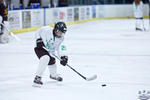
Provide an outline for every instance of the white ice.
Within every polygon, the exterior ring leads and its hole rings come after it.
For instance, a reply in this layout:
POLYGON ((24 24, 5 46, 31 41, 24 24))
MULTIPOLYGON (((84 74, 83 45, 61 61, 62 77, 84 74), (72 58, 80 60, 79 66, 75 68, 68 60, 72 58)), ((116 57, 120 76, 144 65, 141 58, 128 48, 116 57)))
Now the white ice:
MULTIPOLYGON (((47 68, 43 76, 43 80, 44 84, 41 88, 32 87, 32 83, 35 76, 35 72, 37 68, 38 63, 38 59, 35 54, 33 49, 34 47, 34 32, 29 32, 16 35, 21 39, 20 43, 14 40, 10 43, 6 44, 0 44, 0 100, 138 100, 138 91, 146 90, 150 91, 150 31, 142 32, 135 32, 135 21, 132 19, 123 19, 121 20, 101 20, 68 26, 68 31, 66 34, 66 42, 69 58, 69 65, 70 65, 85 76, 89 77, 97 73, 98 78, 93 81, 86 81, 67 67, 61 66, 57 60, 58 68, 58 73, 64 78, 64 82, 57 82, 49 79, 49 73, 47 68), (106 87, 102 87, 101 84, 106 84, 106 87)), ((149 27, 149 20, 144 20, 146 29, 150 28, 149 27)))

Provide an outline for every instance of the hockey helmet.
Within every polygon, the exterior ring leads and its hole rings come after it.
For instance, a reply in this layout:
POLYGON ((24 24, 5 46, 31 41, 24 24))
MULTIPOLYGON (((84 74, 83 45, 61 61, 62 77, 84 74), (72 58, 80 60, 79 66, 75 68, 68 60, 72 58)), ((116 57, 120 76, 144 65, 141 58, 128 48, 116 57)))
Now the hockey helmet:
POLYGON ((67 29, 66 24, 63 22, 57 22, 54 27, 54 29, 57 33, 57 31, 61 31, 62 33, 66 33, 67 29))

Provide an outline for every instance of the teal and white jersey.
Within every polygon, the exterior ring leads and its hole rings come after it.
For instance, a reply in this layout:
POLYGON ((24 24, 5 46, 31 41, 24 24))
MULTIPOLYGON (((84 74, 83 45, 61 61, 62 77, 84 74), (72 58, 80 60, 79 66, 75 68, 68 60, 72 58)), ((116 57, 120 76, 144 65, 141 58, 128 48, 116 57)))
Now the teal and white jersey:
POLYGON ((65 51, 66 53, 66 46, 64 45, 62 45, 62 43, 64 40, 64 36, 63 36, 60 38, 54 37, 53 32, 53 28, 48 26, 45 26, 41 28, 35 32, 35 40, 39 39, 40 38, 41 38, 45 46, 49 52, 51 54, 55 54, 57 51, 57 54, 59 57, 66 54, 65 51))
POLYGON ((133 4, 134 17, 136 18, 140 18, 143 17, 143 2, 141 1, 139 5, 136 5, 134 1, 133 4))

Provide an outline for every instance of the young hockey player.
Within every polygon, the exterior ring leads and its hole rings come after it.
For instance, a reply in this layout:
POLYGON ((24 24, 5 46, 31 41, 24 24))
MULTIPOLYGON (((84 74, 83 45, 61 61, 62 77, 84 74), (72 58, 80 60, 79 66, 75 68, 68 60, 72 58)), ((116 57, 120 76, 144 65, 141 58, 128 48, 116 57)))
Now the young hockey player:
POLYGON ((8 17, 7 19, 8 13, 8 9, 5 2, 3 1, 5 0, 0 0, 0 43, 7 43, 8 41, 8 33, 5 29, 3 25, 1 23, 5 24, 5 25, 9 23, 7 21, 8 17))
POLYGON ((134 0, 133 4, 134 16, 136 19, 136 28, 134 29, 141 31, 145 30, 144 29, 143 25, 144 27, 143 17, 143 2, 140 0, 134 0))
POLYGON ((48 26, 45 26, 41 28, 35 33, 36 45, 34 49, 35 52, 39 59, 39 63, 38 68, 36 72, 36 76, 35 77, 33 86, 41 86, 43 84, 41 80, 43 72, 44 72, 46 67, 48 66, 50 74, 50 78, 58 81, 62 81, 63 79, 62 77, 58 76, 57 72, 57 68, 55 58, 53 55, 54 54, 57 52, 57 56, 61 59, 60 61, 60 65, 61 63, 64 67, 66 65, 68 60, 68 56, 67 56, 61 53, 63 52, 61 51, 65 50, 65 46, 60 44, 63 42, 65 33, 66 33, 67 29, 66 24, 63 22, 59 22, 55 24, 54 29, 48 26))

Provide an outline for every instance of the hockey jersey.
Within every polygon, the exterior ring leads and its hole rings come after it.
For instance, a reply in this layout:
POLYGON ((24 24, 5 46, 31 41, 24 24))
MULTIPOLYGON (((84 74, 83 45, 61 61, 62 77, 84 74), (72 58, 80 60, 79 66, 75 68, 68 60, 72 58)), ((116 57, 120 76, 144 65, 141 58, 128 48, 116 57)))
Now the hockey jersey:
POLYGON ((143 2, 141 0, 139 5, 134 4, 136 3, 134 1, 133 4, 134 16, 135 18, 139 18, 143 17, 143 2))
MULTIPOLYGON (((60 38, 54 37, 53 32, 53 28, 48 26, 45 26, 41 28, 35 32, 35 40, 40 39, 41 38, 45 46, 45 48, 50 52, 48 53, 55 54, 57 51, 57 56, 60 56, 58 57, 65 55, 66 55, 66 46, 62 44, 64 43, 62 43, 64 40, 64 36, 63 36, 60 38)), ((37 46, 36 44, 35 46, 37 46)))

